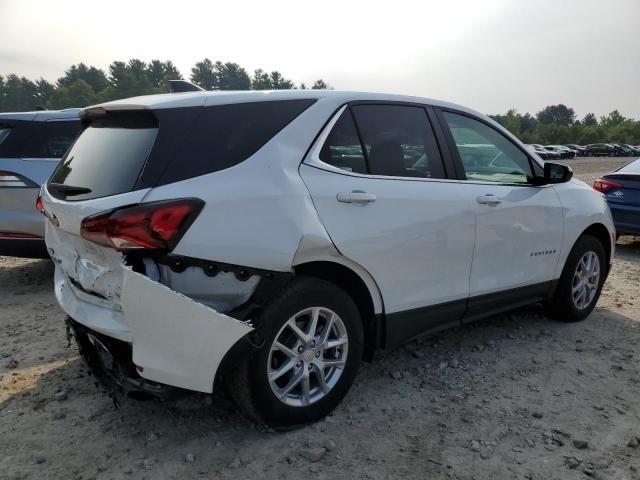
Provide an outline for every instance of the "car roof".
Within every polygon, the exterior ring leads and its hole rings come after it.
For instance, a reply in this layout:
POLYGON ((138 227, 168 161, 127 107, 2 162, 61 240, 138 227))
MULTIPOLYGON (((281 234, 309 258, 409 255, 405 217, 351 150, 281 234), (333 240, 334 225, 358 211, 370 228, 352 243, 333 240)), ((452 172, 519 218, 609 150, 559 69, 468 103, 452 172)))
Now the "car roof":
POLYGON ((338 103, 345 103, 355 101, 372 101, 401 102, 425 104, 446 107, 479 115, 485 118, 485 115, 463 106, 448 102, 415 96, 353 91, 323 90, 261 90, 259 91, 205 91, 163 94, 142 96, 108 102, 85 108, 83 112, 96 108, 102 108, 109 110, 167 109, 172 108, 207 106, 222 104, 301 99, 332 99, 338 103))
POLYGON ((82 108, 68 108, 70 109, 56 110, 43 110, 23 112, 10 112, 0 113, 0 120, 23 121, 44 121, 54 119, 78 118, 82 108))

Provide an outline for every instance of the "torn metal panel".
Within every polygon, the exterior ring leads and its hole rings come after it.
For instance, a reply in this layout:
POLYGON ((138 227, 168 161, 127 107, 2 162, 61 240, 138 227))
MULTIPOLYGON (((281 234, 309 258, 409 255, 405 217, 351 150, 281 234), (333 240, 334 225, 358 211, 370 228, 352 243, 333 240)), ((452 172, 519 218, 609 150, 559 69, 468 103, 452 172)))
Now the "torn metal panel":
POLYGON ((133 348, 133 362, 142 369, 140 376, 154 381, 184 388, 208 393, 212 391, 215 374, 227 351, 239 340, 254 329, 250 325, 218 312, 142 275, 125 266, 122 270, 124 279, 121 300, 122 311, 131 329, 133 348))

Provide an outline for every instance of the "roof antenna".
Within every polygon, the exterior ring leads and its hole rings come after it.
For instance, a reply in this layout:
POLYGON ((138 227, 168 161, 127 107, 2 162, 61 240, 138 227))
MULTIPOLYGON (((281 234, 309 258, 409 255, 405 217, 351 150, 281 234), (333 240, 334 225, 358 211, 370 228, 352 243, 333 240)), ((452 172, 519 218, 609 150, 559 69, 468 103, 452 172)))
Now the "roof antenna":
POLYGON ((193 83, 183 80, 169 80, 168 82, 169 92, 172 93, 192 92, 199 91, 204 91, 204 89, 193 83))

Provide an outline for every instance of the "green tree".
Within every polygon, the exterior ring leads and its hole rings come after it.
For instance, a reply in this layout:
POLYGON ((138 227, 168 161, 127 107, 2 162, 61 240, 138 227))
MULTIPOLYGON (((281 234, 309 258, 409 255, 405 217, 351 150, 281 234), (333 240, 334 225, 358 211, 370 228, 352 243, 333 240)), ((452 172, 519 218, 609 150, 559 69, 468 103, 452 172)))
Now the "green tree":
POLYGON ((539 122, 545 124, 569 125, 575 121, 575 111, 571 108, 569 108, 562 104, 552 105, 546 107, 535 115, 539 122))
POLYGON ((207 90, 213 90, 216 85, 216 76, 214 70, 214 64, 210 59, 206 58, 204 60, 195 64, 191 71, 190 81, 207 90))
POLYGON ((24 77, 20 77, 14 74, 9 74, 4 81, 4 86, 3 111, 19 111, 32 110, 36 107, 38 102, 37 91, 37 87, 35 83, 24 77))
POLYGON ((241 67, 236 63, 229 62, 225 63, 218 61, 213 65, 213 70, 215 77, 215 83, 214 90, 247 90, 251 88, 251 80, 245 69, 241 67))
POLYGON ((147 73, 152 86, 161 89, 165 89, 169 80, 182 79, 182 76, 173 63, 170 61, 163 62, 158 60, 152 60, 147 67, 147 73))
POLYGON ((596 118, 595 114, 590 112, 585 115, 583 119, 582 124, 585 126, 594 126, 598 124, 597 118, 596 118))
POLYGON ((601 124, 612 127, 621 124, 627 120, 618 110, 614 110, 607 115, 601 117, 601 124))
POLYGON ((283 89, 294 89, 294 83, 290 80, 284 78, 280 72, 276 71, 272 71, 270 75, 269 74, 269 79, 271 87, 270 88, 274 90, 283 89))
POLYGON ((85 80, 78 79, 67 87, 65 86, 58 87, 48 100, 47 107, 53 109, 60 109, 74 107, 85 107, 99 102, 98 97, 91 86, 85 80))
POLYGON ((253 76, 251 80, 251 89, 256 90, 267 90, 272 89, 270 78, 268 73, 261 69, 256 69, 253 76))
POLYGON ((108 85, 108 80, 103 70, 93 67, 89 67, 83 63, 79 63, 78 65, 73 65, 66 71, 64 76, 58 79, 57 84, 60 86, 68 87, 76 81, 79 80, 83 80, 92 87, 95 92, 103 91, 108 85))
POLYGON ((320 79, 319 79, 314 82, 314 83, 311 88, 311 89, 315 89, 328 90, 332 89, 324 80, 320 79))

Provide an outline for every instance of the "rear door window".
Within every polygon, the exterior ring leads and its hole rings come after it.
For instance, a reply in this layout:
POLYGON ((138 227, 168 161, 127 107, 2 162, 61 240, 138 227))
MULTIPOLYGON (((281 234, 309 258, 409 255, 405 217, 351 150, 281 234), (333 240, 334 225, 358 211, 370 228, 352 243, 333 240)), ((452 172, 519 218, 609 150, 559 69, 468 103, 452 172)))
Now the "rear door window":
POLYGON ((426 111, 420 107, 392 105, 357 105, 352 107, 355 120, 360 133, 367 158, 367 163, 371 174, 377 175, 428 178, 444 178, 444 170, 435 139, 426 111))
POLYGON ((320 158, 323 162, 347 171, 385 176, 428 178, 444 178, 444 169, 434 135, 425 110, 420 107, 392 105, 354 105, 343 112, 328 136, 320 152, 320 158))

